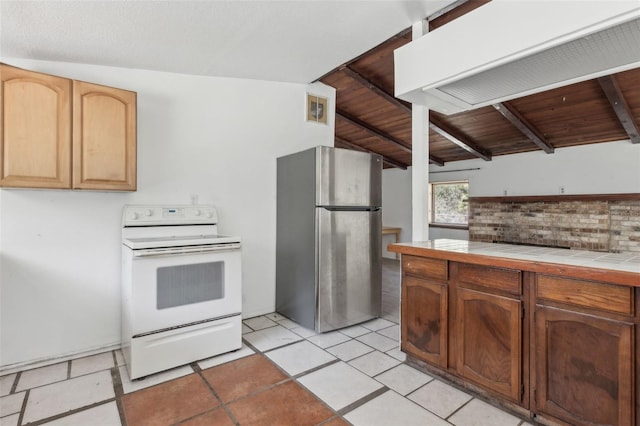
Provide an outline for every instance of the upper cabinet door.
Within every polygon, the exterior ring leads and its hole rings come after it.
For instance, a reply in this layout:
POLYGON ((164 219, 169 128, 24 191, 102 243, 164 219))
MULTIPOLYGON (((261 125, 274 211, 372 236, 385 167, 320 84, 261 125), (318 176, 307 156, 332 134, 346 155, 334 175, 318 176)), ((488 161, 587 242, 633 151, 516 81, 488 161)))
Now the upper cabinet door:
POLYGON ((12 67, 1 64, 0 69, 1 78, 0 95, 0 186, 7 187, 55 188, 71 188, 71 80, 12 67))
POLYGON ((74 167, 73 188, 94 189, 136 191, 136 93, 123 90, 74 80, 73 85, 73 121, 73 131, 74 167))

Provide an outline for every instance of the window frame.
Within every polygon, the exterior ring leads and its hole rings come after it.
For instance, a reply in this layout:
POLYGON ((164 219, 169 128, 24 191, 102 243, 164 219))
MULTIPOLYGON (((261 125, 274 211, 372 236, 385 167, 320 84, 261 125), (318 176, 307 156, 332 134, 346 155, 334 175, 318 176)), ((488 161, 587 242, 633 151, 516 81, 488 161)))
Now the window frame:
POLYGON ((434 185, 457 184, 467 184, 467 191, 469 187, 469 180, 459 179, 458 180, 429 182, 428 187, 429 206, 428 211, 428 225, 431 227, 458 229, 468 229, 469 225, 468 220, 469 213, 468 194, 467 197, 467 222, 463 224, 443 222, 435 222, 435 192, 433 189, 434 185))

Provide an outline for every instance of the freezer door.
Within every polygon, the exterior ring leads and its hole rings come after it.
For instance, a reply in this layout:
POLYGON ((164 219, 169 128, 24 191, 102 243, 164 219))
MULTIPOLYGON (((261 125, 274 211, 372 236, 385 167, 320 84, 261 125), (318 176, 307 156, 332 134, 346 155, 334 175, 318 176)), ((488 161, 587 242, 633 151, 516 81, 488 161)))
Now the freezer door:
POLYGON ((381 304, 381 210, 369 211, 365 210, 357 211, 333 210, 317 208, 318 263, 316 331, 323 332, 350 326, 379 316, 381 304))
POLYGON ((323 146, 317 148, 316 159, 316 206, 381 206, 381 190, 382 160, 379 155, 371 154, 349 150, 323 146))

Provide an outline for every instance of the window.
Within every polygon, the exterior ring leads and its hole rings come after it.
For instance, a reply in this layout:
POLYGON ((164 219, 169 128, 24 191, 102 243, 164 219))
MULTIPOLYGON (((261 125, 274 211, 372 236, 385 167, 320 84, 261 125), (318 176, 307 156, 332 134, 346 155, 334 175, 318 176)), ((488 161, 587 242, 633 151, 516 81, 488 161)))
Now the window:
POLYGON ((468 226, 468 181, 457 181, 453 182, 446 182, 432 183, 429 185, 430 205, 430 212, 429 223, 436 225, 446 225, 464 227, 468 226))

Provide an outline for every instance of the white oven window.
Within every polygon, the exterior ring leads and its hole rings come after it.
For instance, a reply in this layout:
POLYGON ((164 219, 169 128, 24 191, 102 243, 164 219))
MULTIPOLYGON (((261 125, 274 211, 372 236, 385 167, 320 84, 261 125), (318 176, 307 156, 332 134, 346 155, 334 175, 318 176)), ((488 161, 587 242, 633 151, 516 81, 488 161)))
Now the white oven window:
POLYGON ((163 267, 157 269, 157 310, 225 298, 224 297, 224 261, 163 267))

